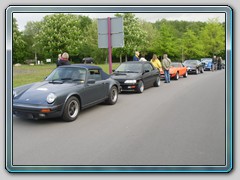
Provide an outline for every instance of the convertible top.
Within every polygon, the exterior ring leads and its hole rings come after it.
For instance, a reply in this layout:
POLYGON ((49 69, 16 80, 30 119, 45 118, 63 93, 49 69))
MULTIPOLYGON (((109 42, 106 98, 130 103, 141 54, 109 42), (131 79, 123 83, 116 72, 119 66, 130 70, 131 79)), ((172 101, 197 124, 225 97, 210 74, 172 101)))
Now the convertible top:
POLYGON ((72 64, 70 65, 59 66, 58 68, 74 67, 83 68, 90 70, 96 70, 96 69, 100 71, 101 73, 102 79, 104 80, 109 78, 111 76, 109 75, 103 71, 101 67, 95 65, 81 64, 72 64))

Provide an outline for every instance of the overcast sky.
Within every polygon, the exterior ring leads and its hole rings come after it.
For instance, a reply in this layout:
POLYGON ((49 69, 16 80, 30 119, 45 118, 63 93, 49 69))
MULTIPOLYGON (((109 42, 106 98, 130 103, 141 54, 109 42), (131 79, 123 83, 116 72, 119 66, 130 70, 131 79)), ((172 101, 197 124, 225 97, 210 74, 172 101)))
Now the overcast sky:
MULTIPOLYGON (((225 13, 133 13, 140 19, 142 19, 150 22, 154 22, 158 20, 160 20, 164 18, 168 20, 177 20, 182 21, 180 20, 189 21, 200 21, 205 22, 209 20, 207 19, 218 18, 219 22, 225 22, 225 13)), ((40 21, 42 20, 44 16, 52 14, 50 13, 13 13, 13 17, 16 18, 18 25, 20 31, 24 30, 24 28, 28 21, 40 21)), ((115 13, 76 13, 78 14, 87 16, 91 18, 100 18, 113 17, 115 13)))

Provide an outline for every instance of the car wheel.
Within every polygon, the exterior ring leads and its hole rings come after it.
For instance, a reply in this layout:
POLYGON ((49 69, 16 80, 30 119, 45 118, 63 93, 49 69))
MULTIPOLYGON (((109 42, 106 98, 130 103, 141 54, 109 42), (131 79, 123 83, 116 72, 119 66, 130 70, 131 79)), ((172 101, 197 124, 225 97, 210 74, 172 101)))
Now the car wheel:
POLYGON ((154 87, 159 87, 160 85, 160 77, 158 76, 155 81, 154 83, 154 87))
POLYGON ((196 75, 199 74, 199 70, 197 68, 196 71, 196 75))
POLYGON ((180 79, 179 78, 179 73, 177 72, 174 78, 176 80, 180 79))
POLYGON ((72 96, 73 97, 70 97, 67 101, 65 105, 63 114, 62 118, 64 121, 68 121, 68 122, 76 120, 77 117, 79 113, 80 109, 80 105, 79 101, 76 97, 72 96))
POLYGON ((110 105, 112 105, 116 103, 118 99, 118 90, 116 86, 112 86, 109 92, 108 99, 107 97, 106 103, 110 105))
POLYGON ((185 78, 187 78, 188 75, 187 70, 183 76, 185 78))
POLYGON ((144 84, 142 80, 140 80, 137 87, 137 91, 138 93, 142 93, 144 90, 144 84))

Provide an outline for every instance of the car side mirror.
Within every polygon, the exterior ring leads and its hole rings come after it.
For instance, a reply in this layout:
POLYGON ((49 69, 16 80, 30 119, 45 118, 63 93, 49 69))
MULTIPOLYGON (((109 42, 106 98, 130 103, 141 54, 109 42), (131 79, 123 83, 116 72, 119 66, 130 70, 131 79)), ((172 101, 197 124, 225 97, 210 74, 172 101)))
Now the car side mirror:
POLYGON ((96 80, 94 79, 89 79, 87 82, 87 84, 95 84, 96 80))

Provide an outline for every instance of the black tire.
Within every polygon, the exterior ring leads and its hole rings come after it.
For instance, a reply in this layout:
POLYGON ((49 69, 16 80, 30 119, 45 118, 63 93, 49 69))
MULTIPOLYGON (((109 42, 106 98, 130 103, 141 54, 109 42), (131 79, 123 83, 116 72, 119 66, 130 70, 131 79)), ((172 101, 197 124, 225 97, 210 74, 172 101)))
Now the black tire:
POLYGON ((118 90, 116 86, 112 86, 109 92, 107 100, 105 102, 110 105, 113 105, 117 102, 118 98, 118 90))
POLYGON ((174 78, 176 80, 180 79, 179 78, 179 73, 177 72, 174 78))
POLYGON ((188 74, 187 70, 186 73, 182 76, 185 78, 187 78, 188 74))
POLYGON ((155 87, 159 87, 161 83, 160 81, 160 77, 158 75, 153 85, 155 87))
POLYGON ((80 104, 78 98, 75 97, 75 96, 71 96, 73 97, 70 97, 67 101, 65 105, 63 114, 62 119, 65 121, 70 122, 76 120, 76 118, 77 118, 80 111, 80 104))
POLYGON ((136 90, 138 93, 142 93, 144 90, 144 84, 142 80, 140 80, 136 89, 136 90))

